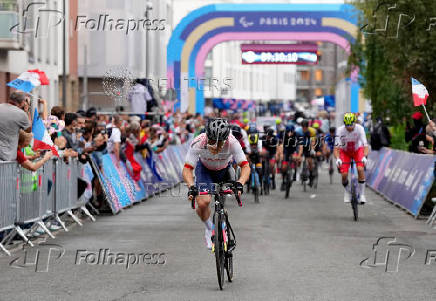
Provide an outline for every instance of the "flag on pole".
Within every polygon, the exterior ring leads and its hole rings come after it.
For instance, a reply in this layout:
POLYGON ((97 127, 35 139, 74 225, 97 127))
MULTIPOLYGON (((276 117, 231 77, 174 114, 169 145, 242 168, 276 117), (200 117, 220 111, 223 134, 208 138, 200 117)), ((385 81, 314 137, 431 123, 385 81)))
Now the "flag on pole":
POLYGON ((24 92, 29 93, 36 87, 38 87, 42 85, 49 85, 49 81, 45 73, 44 72, 37 69, 33 69, 35 70, 31 70, 21 73, 18 77, 18 78, 8 83, 7 84, 7 85, 16 89, 24 92))
POLYGON ((414 106, 426 105, 426 101, 429 96, 429 94, 425 86, 422 84, 417 80, 413 78, 411 78, 412 82, 412 92, 414 104, 414 106))
POLYGON ((46 128, 43 122, 38 113, 38 111, 36 107, 35 109, 33 119, 32 128, 32 132, 34 136, 35 139, 42 141, 47 144, 52 145, 54 145, 53 144, 46 128))

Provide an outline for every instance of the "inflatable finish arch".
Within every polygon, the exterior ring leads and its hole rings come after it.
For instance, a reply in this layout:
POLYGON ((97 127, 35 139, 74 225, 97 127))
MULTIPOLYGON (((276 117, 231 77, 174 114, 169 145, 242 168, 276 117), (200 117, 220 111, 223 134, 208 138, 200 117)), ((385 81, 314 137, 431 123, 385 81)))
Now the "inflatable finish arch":
POLYGON ((167 68, 168 86, 175 89, 182 113, 186 111, 203 113, 204 107, 204 99, 203 90, 197 87, 197 81, 189 80, 194 78, 201 79, 204 74, 204 64, 208 53, 216 44, 227 41, 234 40, 285 41, 321 41, 334 43, 343 48, 346 52, 350 53, 350 44, 354 42, 357 37, 358 31, 357 23, 358 19, 358 12, 353 6, 338 4, 216 4, 205 6, 193 11, 181 20, 172 34, 167 47, 167 68))

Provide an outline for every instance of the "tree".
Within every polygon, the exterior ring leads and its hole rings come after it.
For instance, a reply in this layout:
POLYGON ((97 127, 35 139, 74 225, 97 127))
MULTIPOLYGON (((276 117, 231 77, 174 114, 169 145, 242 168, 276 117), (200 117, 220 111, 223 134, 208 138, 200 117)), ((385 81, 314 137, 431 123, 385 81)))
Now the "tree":
POLYGON ((416 78, 426 86, 430 95, 427 107, 430 112, 436 108, 432 96, 436 91, 435 73, 436 69, 436 55, 434 51, 436 44, 436 17, 436 0, 407 0, 383 1, 367 0, 365 1, 353 1, 354 6, 360 11, 359 25, 361 29, 357 41, 352 47, 352 53, 349 59, 349 65, 359 66, 363 77, 361 83, 364 89, 365 96, 371 99, 374 116, 390 117, 394 124, 401 123, 404 117, 409 117, 412 112, 420 109, 413 107, 411 92, 411 77, 416 78))

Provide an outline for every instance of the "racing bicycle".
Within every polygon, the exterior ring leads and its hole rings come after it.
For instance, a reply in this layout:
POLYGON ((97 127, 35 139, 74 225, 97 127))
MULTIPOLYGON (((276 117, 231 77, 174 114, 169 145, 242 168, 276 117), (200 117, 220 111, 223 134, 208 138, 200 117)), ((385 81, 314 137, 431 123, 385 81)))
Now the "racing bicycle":
MULTIPOLYGON (((234 194, 234 195, 239 206, 242 207, 242 203, 235 188, 235 182, 232 181, 220 183, 215 185, 215 189, 209 192, 200 192, 200 195, 205 195, 209 194, 214 196, 215 209, 213 217, 214 228, 212 234, 212 251, 215 255, 216 262, 217 276, 220 289, 221 291, 223 289, 224 281, 224 270, 226 270, 227 278, 230 283, 233 279, 233 252, 236 246, 236 240, 234 232, 230 224, 227 210, 224 207, 224 200, 227 195, 234 194)), ((191 200, 191 205, 194 210, 195 208, 195 200, 191 200)))

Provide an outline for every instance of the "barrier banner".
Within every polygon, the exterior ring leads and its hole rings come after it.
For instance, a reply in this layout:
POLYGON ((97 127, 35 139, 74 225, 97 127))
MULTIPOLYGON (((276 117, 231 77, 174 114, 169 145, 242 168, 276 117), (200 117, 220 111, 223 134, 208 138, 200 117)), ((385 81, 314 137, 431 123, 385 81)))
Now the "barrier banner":
POLYGON ((120 171, 123 167, 125 170, 125 166, 123 162, 119 162, 119 168, 116 168, 115 163, 115 159, 113 155, 105 154, 101 156, 102 164, 102 172, 100 172, 103 188, 107 197, 112 209, 113 213, 117 213, 121 209, 132 204, 134 202, 135 198, 132 191, 130 186, 126 184, 126 178, 123 179, 123 175, 120 171))
POLYGON ((431 155, 417 154, 394 150, 387 148, 383 148, 378 151, 373 151, 369 154, 366 175, 366 181, 369 186, 382 194, 390 200, 407 210, 416 217, 419 215, 420 211, 433 184, 434 178, 434 165, 435 157, 431 155))
POLYGON ((138 178, 136 174, 132 174, 133 169, 128 160, 127 165, 120 161, 117 167, 115 155, 105 154, 97 156, 92 156, 93 166, 100 180, 102 187, 112 211, 115 214, 123 208, 132 204, 143 200, 147 197, 160 192, 177 184, 182 180, 182 171, 184 159, 182 154, 185 154, 188 146, 184 145, 170 146, 160 154, 153 154, 148 158, 144 158, 141 153, 134 153, 132 158, 141 166, 140 176, 137 182, 133 178, 138 178))

